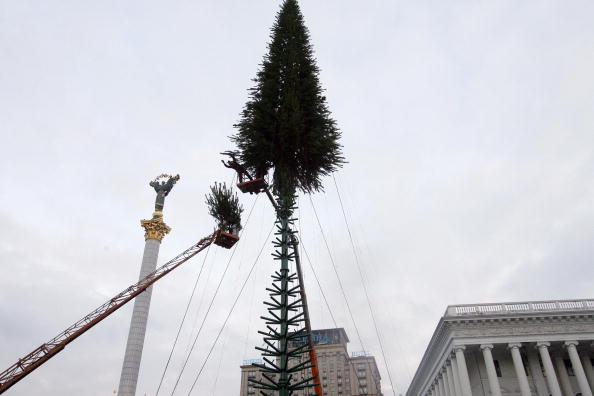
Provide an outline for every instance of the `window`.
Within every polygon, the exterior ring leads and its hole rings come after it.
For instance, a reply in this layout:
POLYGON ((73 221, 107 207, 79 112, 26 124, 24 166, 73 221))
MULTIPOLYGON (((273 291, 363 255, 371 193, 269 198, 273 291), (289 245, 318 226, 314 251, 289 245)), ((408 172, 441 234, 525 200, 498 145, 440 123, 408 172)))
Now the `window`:
POLYGON ((575 376, 575 374, 570 360, 566 359, 565 358, 564 362, 567 372, 568 376, 575 376))
POLYGON ((527 364, 527 359, 525 355, 523 353, 521 356, 523 365, 524 367, 525 372, 527 376, 530 376, 530 369, 528 365, 527 364))
POLYGON ((498 360, 494 360, 495 372, 496 370, 497 377, 501 378, 502 376, 502 374, 499 362, 498 360))

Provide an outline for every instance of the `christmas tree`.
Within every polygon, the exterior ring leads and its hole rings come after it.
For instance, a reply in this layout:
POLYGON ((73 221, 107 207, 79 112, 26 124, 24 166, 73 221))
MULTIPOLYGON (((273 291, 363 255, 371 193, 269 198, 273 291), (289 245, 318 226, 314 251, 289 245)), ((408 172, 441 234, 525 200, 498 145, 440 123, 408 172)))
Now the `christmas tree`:
POLYGON ((267 54, 255 79, 255 87, 250 90, 250 98, 243 111, 241 119, 235 126, 239 132, 231 138, 236 144, 243 167, 257 178, 262 177, 272 171, 271 184, 277 203, 277 237, 274 243, 277 250, 273 255, 282 267, 273 276, 273 283, 270 295, 271 301, 267 302, 269 317, 263 317, 267 325, 267 332, 261 332, 264 337, 265 348, 256 348, 262 352, 265 365, 259 365, 265 381, 251 381, 266 395, 272 394, 263 391, 271 391, 280 396, 288 396, 299 390, 311 388, 313 378, 298 377, 297 373, 307 371, 311 366, 309 359, 301 359, 309 351, 304 339, 307 335, 303 322, 302 302, 299 294, 301 285, 294 285, 298 280, 296 274, 289 272, 289 263, 295 258, 292 226, 296 192, 311 193, 322 189, 322 179, 342 166, 344 159, 339 142, 340 134, 335 122, 330 115, 319 79, 319 70, 316 64, 308 33, 297 0, 285 0, 273 26, 267 54))

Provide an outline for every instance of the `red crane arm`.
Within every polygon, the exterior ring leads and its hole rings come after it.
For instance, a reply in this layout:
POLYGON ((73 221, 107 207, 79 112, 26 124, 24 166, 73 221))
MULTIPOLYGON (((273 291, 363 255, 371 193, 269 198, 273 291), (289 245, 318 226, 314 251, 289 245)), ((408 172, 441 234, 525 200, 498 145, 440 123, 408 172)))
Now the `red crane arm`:
POLYGON ((135 284, 129 287, 72 325, 67 329, 52 339, 20 359, 14 364, 0 374, 0 395, 8 389, 64 349, 67 345, 140 294, 157 281, 199 253, 215 241, 217 231, 201 240, 135 284))

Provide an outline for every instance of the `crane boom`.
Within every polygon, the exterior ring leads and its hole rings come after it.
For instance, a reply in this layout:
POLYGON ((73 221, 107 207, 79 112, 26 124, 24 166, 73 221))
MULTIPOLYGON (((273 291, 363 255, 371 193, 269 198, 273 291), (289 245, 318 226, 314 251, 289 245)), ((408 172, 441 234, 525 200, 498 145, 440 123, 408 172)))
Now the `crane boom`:
POLYGON ((65 348, 70 343, 144 291, 157 281, 199 253, 214 242, 217 236, 218 231, 201 240, 135 284, 129 287, 75 323, 51 340, 43 344, 27 355, 21 358, 14 364, 0 374, 0 395, 65 348))

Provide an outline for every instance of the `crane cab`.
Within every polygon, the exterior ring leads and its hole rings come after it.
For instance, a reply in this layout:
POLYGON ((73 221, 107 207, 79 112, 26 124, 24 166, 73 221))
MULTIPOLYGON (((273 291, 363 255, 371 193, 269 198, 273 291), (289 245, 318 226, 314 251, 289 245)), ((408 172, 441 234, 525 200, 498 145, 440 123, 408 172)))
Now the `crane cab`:
POLYGON ((266 187, 266 183, 264 178, 258 178, 244 182, 237 184, 237 188, 244 193, 257 194, 264 191, 266 187))
POLYGON ((239 240, 239 236, 219 230, 216 235, 214 243, 217 245, 227 249, 229 249, 235 245, 239 240))

